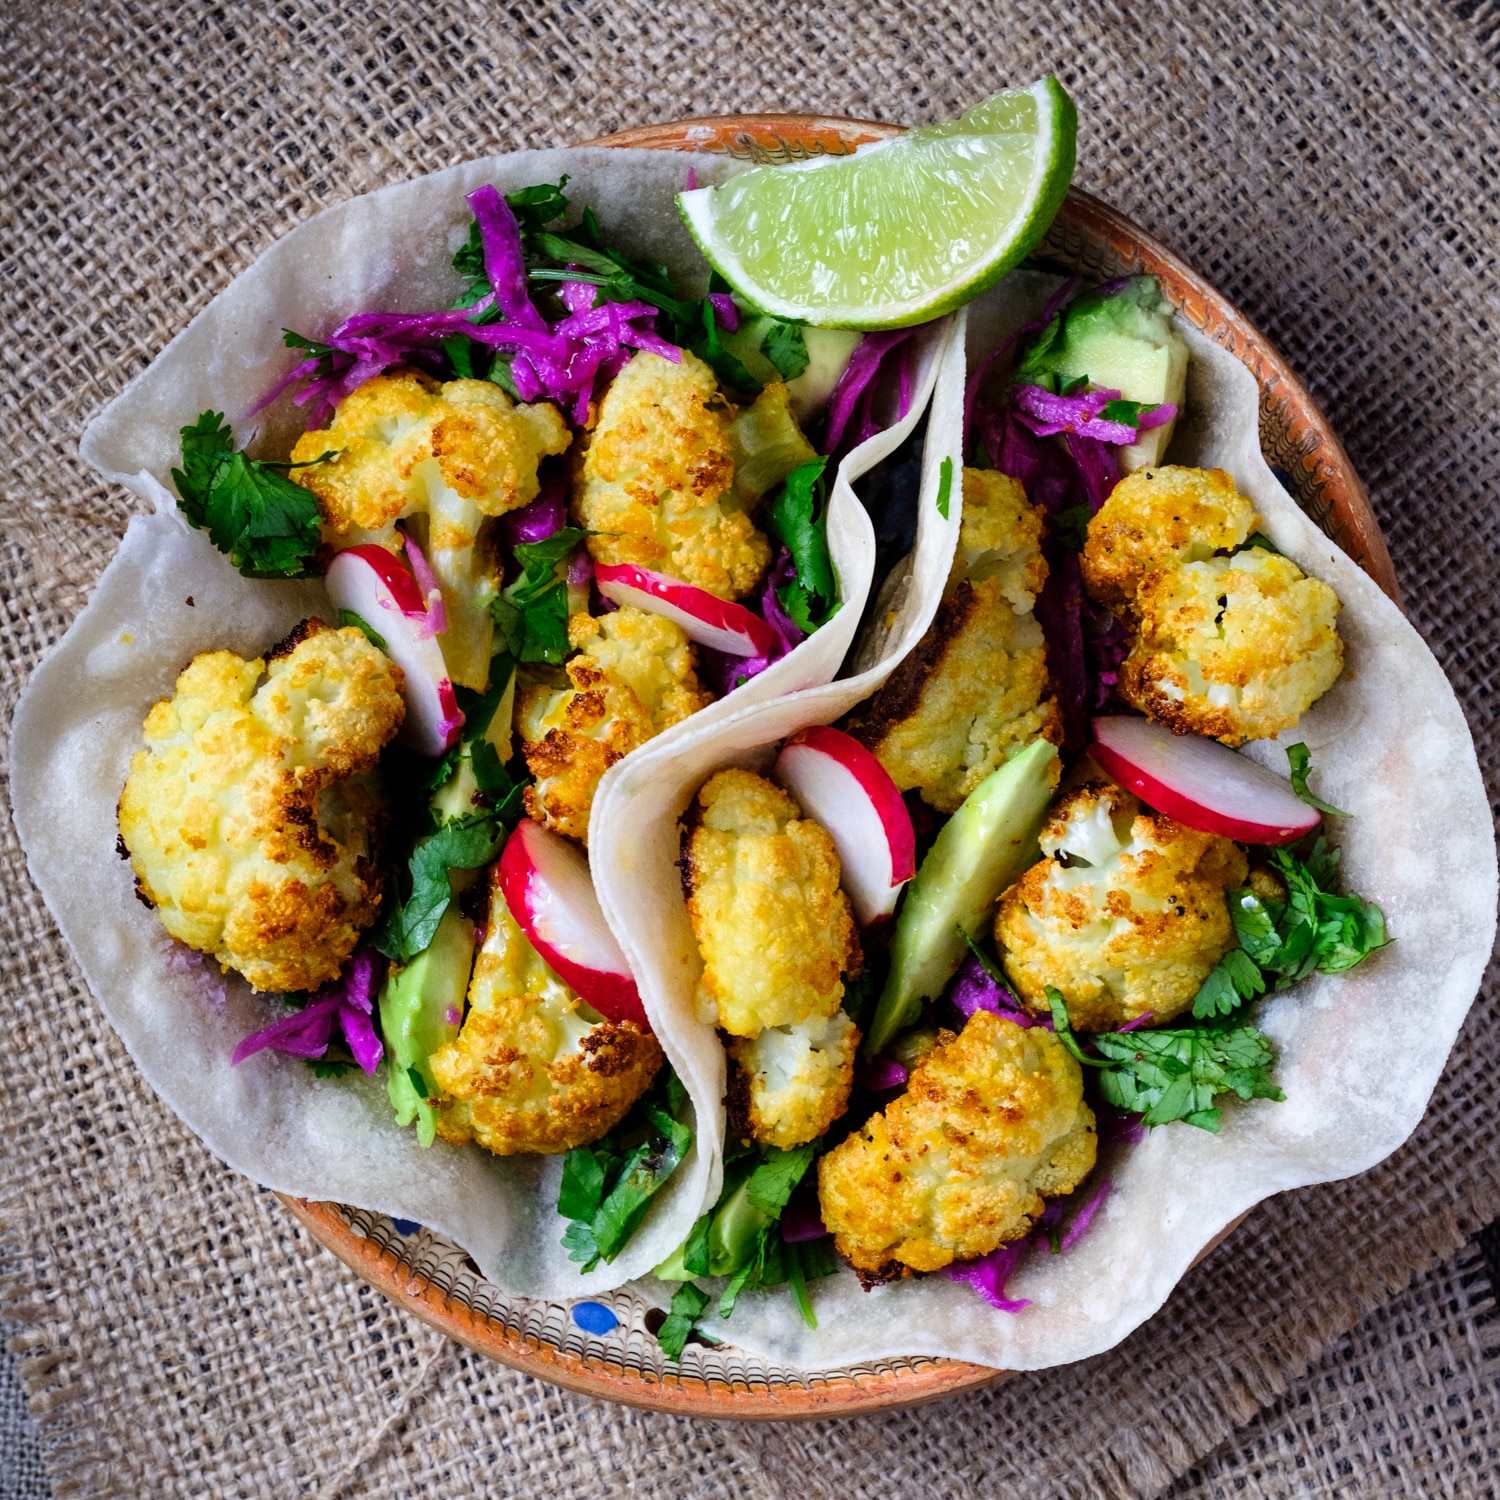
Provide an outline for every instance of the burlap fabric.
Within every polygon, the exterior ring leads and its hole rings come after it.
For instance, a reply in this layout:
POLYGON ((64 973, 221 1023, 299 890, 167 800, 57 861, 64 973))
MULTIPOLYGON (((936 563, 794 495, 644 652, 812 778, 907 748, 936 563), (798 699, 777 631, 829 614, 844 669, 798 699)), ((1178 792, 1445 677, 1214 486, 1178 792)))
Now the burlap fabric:
MULTIPOLYGON (((283 232, 325 203, 480 152, 570 142, 630 124, 735 109, 817 110, 915 122, 948 114, 999 85, 1058 71, 1080 105, 1079 180, 1159 233, 1262 325, 1312 384, 1369 484, 1415 619, 1455 681, 1500 792, 1495 726, 1500 402, 1494 380, 1497 125, 1480 15, 1412 3, 1099 5, 797 4, 754 13, 706 0, 674 9, 559 0, 506 8, 452 0, 364 7, 12 2, 1 24, 5 127, 3 560, 0 564, 0 687, 7 715, 28 669, 69 624, 124 527, 132 500, 86 473, 74 453, 81 426, 209 297, 283 232)), ((1281 1395, 1333 1341, 1500 1211, 1496 1137, 1500 1030, 1491 992, 1478 1002, 1418 1137, 1391 1162, 1363 1178, 1270 1202, 1188 1279, 1156 1321, 1110 1355, 906 1416, 751 1430, 633 1413, 566 1396, 465 1354, 390 1307, 306 1239, 273 1198, 227 1172, 154 1100, 99 1017, 33 890, 8 820, 3 822, 4 1026, 3 1300, 58 1496, 609 1495, 1153 1495, 1281 1395)), ((1264 1494, 1289 1492, 1294 1459, 1275 1442, 1249 1461, 1264 1494)), ((1349 1419, 1342 1438, 1369 1475, 1380 1476, 1378 1423, 1349 1419)), ((1456 1461, 1441 1473, 1445 1492, 1480 1495, 1489 1480, 1456 1461)), ((1231 1447, 1185 1483, 1212 1486, 1240 1460, 1231 1447)), ((1337 1398, 1311 1413, 1342 1431, 1337 1398)))

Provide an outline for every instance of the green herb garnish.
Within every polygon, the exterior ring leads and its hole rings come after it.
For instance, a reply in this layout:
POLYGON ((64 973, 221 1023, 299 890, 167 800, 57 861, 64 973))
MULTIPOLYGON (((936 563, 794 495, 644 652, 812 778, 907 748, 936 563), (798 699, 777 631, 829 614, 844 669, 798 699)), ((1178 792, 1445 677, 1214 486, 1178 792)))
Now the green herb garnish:
POLYGON ((797 576, 777 589, 777 599, 790 618, 807 634, 811 634, 835 614, 838 604, 833 568, 826 535, 827 522, 823 477, 827 459, 820 458, 794 469, 764 520, 767 530, 789 549, 797 576))
POLYGON ((1347 818, 1351 815, 1318 798, 1308 789, 1308 778, 1311 768, 1311 755, 1305 743, 1299 743, 1288 747, 1286 751, 1290 767, 1292 789, 1298 798, 1326 815, 1347 818))

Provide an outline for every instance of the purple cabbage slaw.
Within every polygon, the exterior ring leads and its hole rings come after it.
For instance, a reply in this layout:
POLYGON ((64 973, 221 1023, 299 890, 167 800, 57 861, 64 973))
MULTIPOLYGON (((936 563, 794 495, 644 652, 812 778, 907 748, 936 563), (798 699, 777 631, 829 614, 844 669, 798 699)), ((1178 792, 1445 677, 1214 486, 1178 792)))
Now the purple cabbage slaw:
POLYGON ((366 1074, 374 1075, 383 1055, 383 1046, 373 1027, 373 999, 382 961, 376 950, 366 947, 357 951, 340 979, 312 994, 305 1007, 242 1039, 231 1057, 232 1066, 265 1049, 304 1059, 316 1059, 325 1056, 337 1025, 355 1061, 366 1074))
POLYGON ((442 339, 461 334, 509 357, 512 380, 520 400, 552 399, 571 411, 575 424, 584 424, 597 377, 612 378, 637 348, 680 363, 681 351, 654 332, 656 309, 641 300, 593 306, 596 290, 588 285, 585 303, 581 283, 564 282, 560 293, 567 315, 551 326, 529 298, 519 228, 509 205, 493 185, 483 185, 466 197, 479 229, 485 269, 493 291, 468 308, 411 314, 365 313, 348 318, 323 339, 318 350, 282 377, 248 414, 255 415, 300 381, 308 382, 293 398, 298 405, 312 405, 311 423, 319 427, 343 399, 368 380, 397 365, 410 363, 436 372, 442 362, 442 339), (499 322, 474 321, 493 311, 501 316, 499 322))
POLYGON ((866 334, 855 350, 830 397, 821 452, 830 454, 859 445, 883 429, 874 414, 874 403, 884 375, 894 364, 898 386, 896 421, 903 420, 910 410, 913 382, 915 346, 912 341, 920 325, 900 329, 866 334))

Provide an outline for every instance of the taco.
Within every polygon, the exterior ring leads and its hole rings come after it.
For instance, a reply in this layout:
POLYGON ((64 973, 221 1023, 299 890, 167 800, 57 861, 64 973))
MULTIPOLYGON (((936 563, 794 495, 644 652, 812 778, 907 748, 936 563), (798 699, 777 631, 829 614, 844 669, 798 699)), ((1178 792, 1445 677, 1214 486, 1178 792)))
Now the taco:
POLYGON ((655 832, 611 845, 595 867, 602 903, 618 931, 666 934, 638 971, 659 1029, 725 1104, 721 1193, 646 1288, 670 1314, 661 1330, 669 1354, 698 1336, 808 1370, 921 1353, 1020 1371, 1099 1354, 1151 1315, 1213 1238, 1268 1194, 1369 1169, 1414 1130, 1476 989, 1494 935, 1495 859, 1471 737, 1439 666, 1393 604, 1296 508, 1260 455, 1257 386, 1247 370, 1171 310, 1149 277, 1089 289, 1028 269, 967 309, 963 413, 933 409, 933 430, 963 432, 950 452, 959 527, 937 594, 893 671, 842 680, 740 714, 628 768, 611 790, 608 819, 655 832))
MULTIPOLYGON (((574 1295, 640 1275, 676 1244, 717 1189, 718 1143, 697 1141, 697 1122, 717 1109, 642 1010, 634 976, 599 914, 588 871, 610 782, 641 750, 836 675, 865 610, 876 537, 852 483, 912 437, 955 334, 950 322, 869 338, 756 316, 714 283, 674 212, 685 165, 659 153, 578 149, 478 161, 334 207, 283 239, 230 285, 87 430, 84 456, 147 501, 79 619, 34 677, 16 714, 14 801, 31 869, 107 1015, 158 1092, 228 1164, 274 1190, 379 1210, 452 1236, 497 1284, 528 1295, 574 1295), (588 1142, 609 1170, 593 1188, 566 1180, 565 1153, 588 1142)), ((924 527, 915 570, 943 539, 924 527)))

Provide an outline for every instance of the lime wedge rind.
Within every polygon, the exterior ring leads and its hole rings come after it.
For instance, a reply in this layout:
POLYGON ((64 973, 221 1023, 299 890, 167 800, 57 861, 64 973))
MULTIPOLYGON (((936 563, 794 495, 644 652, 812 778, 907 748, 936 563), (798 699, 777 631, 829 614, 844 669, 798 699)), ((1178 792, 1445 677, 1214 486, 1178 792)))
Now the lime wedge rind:
POLYGON ((707 259, 747 303, 778 318, 824 326, 866 330, 897 328, 935 319, 974 298, 1020 262, 1046 232, 1066 196, 1075 161, 1076 111, 1057 79, 1048 76, 1027 90, 994 95, 957 120, 861 148, 853 157, 820 157, 785 168, 751 168, 723 186, 679 194, 679 214, 707 259), (805 248, 801 256, 784 253, 794 243, 805 248))

